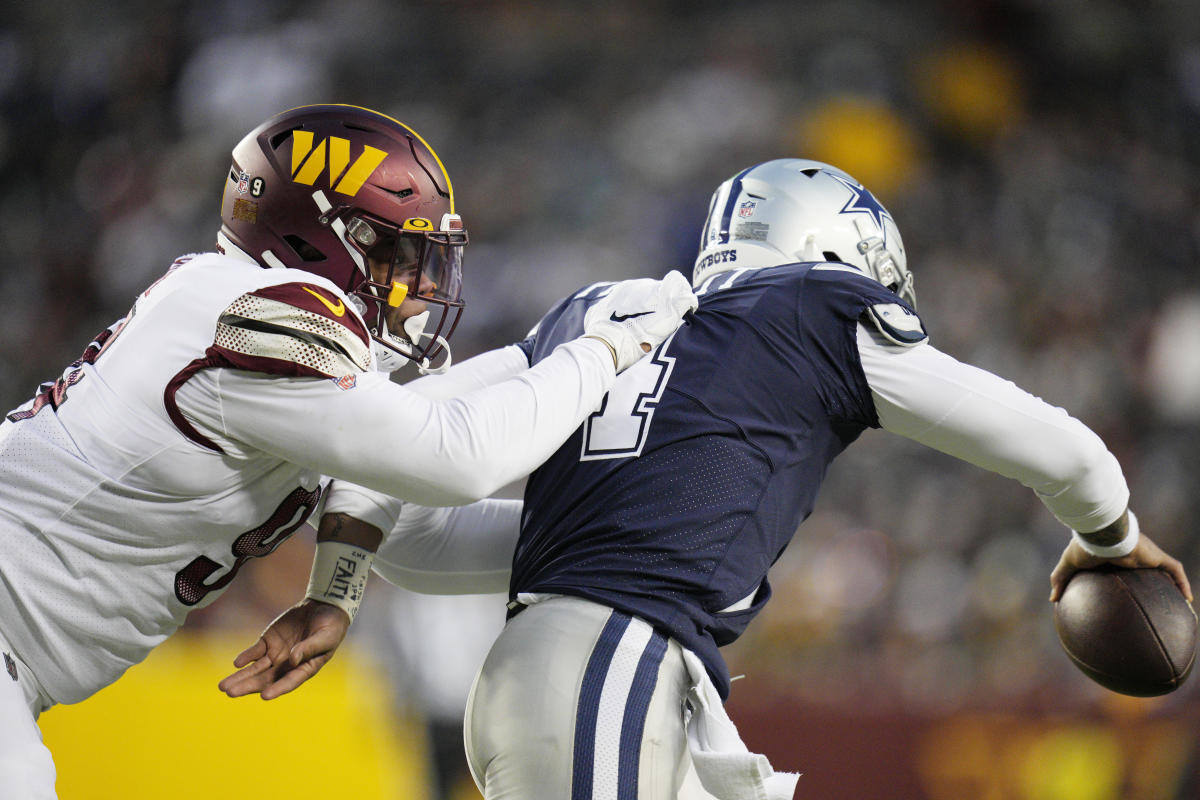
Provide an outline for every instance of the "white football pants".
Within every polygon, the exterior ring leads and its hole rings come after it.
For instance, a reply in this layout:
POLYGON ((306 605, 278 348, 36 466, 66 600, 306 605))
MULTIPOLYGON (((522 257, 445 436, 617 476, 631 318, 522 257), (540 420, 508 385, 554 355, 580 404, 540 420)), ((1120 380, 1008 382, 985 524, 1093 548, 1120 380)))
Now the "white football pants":
POLYGON ((468 703, 465 722, 466 750, 473 776, 487 800, 677 800, 690 766, 684 712, 690 684, 679 644, 652 629, 648 623, 601 605, 574 597, 556 597, 529 606, 509 621, 480 669, 468 703))
POLYGON ((0 633, 0 796, 30 800, 55 800, 56 769, 50 752, 43 742, 41 732, 36 723, 37 717, 49 704, 41 694, 37 682, 26 666, 15 657, 0 633))

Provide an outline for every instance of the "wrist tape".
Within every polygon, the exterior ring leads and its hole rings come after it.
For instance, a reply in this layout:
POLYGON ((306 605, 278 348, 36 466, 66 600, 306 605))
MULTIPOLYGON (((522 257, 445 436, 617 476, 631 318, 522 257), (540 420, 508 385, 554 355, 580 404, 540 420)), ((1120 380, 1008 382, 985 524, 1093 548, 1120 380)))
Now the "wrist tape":
POLYGON ((334 605, 345 610, 352 622, 362 602, 374 553, 358 546, 336 541, 324 541, 317 544, 306 597, 334 605))
POLYGON ((1083 535, 1076 531, 1072 531, 1072 536, 1087 553, 1100 558, 1119 558, 1129 554, 1136 547, 1140 534, 1140 527, 1137 519, 1133 512, 1130 510, 1126 512, 1128 516, 1128 531, 1124 539, 1114 545, 1106 546, 1099 546, 1089 542, 1083 535))

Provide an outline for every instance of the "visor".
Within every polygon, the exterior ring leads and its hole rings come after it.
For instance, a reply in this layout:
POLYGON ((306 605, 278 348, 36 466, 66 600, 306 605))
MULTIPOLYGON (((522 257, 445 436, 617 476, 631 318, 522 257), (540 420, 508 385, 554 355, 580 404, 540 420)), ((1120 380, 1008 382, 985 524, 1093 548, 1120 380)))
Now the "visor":
POLYGON ((388 265, 386 274, 369 274, 367 279, 355 292, 366 304, 365 320, 374 338, 381 344, 426 366, 440 356, 456 326, 462 309, 462 255, 469 238, 458 215, 444 214, 439 231, 426 218, 409 218, 400 228, 362 214, 356 214, 346 219, 346 238, 368 261, 388 265), (386 331, 386 312, 410 299, 425 303, 429 312, 425 324, 414 329, 406 324, 403 339, 399 338, 400 331, 386 331))

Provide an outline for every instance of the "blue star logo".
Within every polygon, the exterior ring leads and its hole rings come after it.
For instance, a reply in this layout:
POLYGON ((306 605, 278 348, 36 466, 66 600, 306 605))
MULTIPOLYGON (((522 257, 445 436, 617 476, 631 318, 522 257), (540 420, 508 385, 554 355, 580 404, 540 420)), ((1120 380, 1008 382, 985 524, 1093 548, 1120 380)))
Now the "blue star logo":
POLYGON ((869 215, 874 221, 886 240, 886 230, 884 226, 884 219, 892 219, 887 211, 866 188, 860 185, 835 174, 829 173, 831 177, 843 185, 851 192, 851 196, 839 213, 864 213, 869 215))

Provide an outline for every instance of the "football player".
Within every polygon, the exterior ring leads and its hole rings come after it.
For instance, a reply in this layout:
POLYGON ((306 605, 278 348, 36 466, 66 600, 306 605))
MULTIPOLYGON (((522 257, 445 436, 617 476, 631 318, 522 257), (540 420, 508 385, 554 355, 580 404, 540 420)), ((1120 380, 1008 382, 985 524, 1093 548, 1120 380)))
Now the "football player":
MULTIPOLYGON (((722 184, 713 196, 692 278, 700 309, 650 355, 618 378, 603 403, 527 481, 524 515, 512 569, 508 623, 479 672, 467 713, 466 751, 485 797, 675 798, 690 762, 706 791, 716 797, 792 797, 796 775, 775 772, 763 756, 748 752, 723 708, 730 680, 719 649, 737 638, 772 595, 766 574, 810 511, 829 463, 868 427, 881 427, 1028 485, 1073 535, 1051 579, 1054 600, 1073 571, 1101 563, 1166 569, 1191 600, 1184 569, 1139 530, 1120 465, 1101 440, 1079 421, 989 372, 962 363, 934 348, 916 310, 914 285, 899 232, 889 212, 853 177, 824 163, 786 158, 747 168, 722 184)), ((464 363, 461 368, 496 377, 538 363, 586 330, 604 294, 602 285, 583 289, 554 307, 522 343, 464 363)))
MULTIPOLYGON (((538 465, 596 408, 618 374, 672 332, 696 301, 683 275, 616 285, 592 325, 541 363, 470 393, 439 401, 392 383, 386 371, 409 360, 432 372, 449 363, 448 341, 461 310, 461 256, 468 239, 446 171, 435 153, 413 130, 384 115, 349 105, 297 108, 266 121, 237 144, 225 185, 217 252, 184 256, 137 298, 127 316, 100 334, 65 372, 0 423, 0 648, 7 673, 0 675, 0 784, 6 797, 53 798, 56 771, 36 724, 38 713, 56 703, 77 703, 112 682, 181 625, 189 611, 214 601, 248 559, 267 555, 306 521, 328 494, 307 600, 292 611, 337 642, 354 615, 380 535, 368 501, 374 492, 430 507, 460 506, 479 500, 538 465)), ((398 527, 426 536, 431 525, 450 538, 515 527, 515 504, 496 501, 452 509, 414 506, 398 527)), ((434 546, 398 542, 380 561, 393 577, 442 569, 434 546)))

